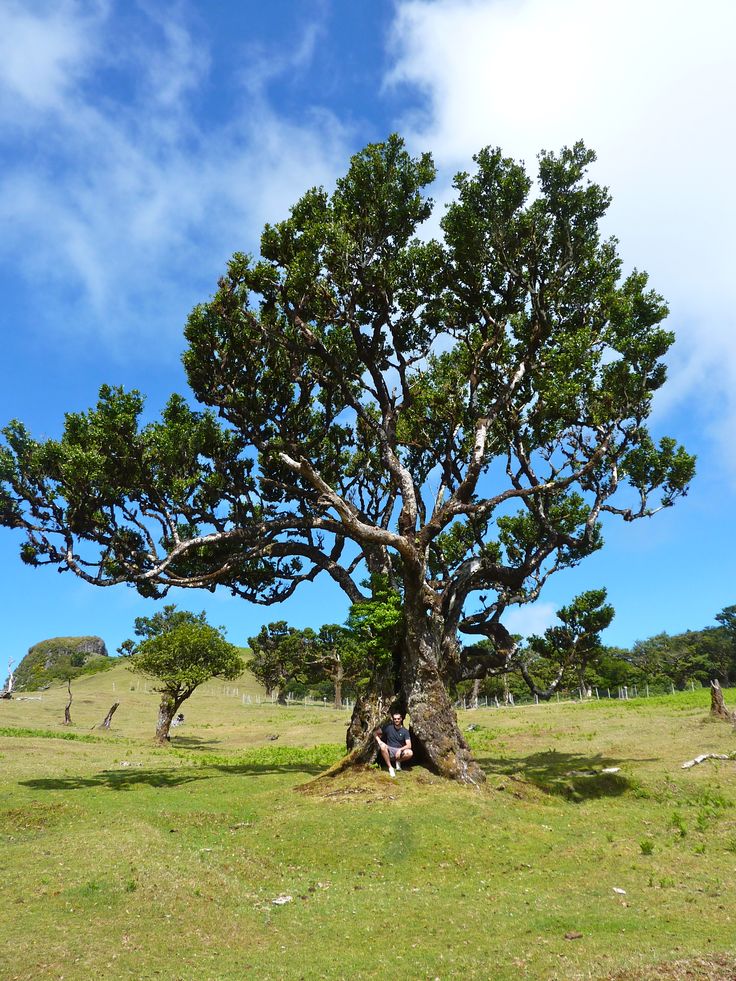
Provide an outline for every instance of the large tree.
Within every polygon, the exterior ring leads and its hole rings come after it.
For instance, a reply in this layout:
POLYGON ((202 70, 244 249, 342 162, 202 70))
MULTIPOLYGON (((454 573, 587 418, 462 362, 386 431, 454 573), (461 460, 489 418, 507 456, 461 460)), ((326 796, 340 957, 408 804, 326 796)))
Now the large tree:
POLYGON ((673 335, 661 327, 668 308, 639 270, 623 276, 615 239, 603 240, 598 227, 610 202, 608 192, 585 176, 595 155, 581 144, 540 156, 536 185, 521 164, 485 148, 454 182, 456 195, 429 239, 424 230, 434 207, 425 192, 436 174, 430 155, 413 158, 396 136, 360 151, 332 193, 312 188, 295 204, 286 220, 263 230, 260 258, 235 254, 210 301, 194 309, 186 327, 185 370, 203 412, 174 395, 159 421, 140 426, 141 395, 103 387, 96 409, 68 415, 62 439, 37 443, 19 422, 8 426, 1 458, 1 521, 27 533, 21 556, 31 564, 51 563, 97 585, 131 582, 145 595, 163 595, 171 586, 226 587, 251 602, 274 605, 319 576, 331 577, 355 605, 371 596, 360 584, 381 578, 402 597, 401 632, 387 679, 355 709, 360 731, 369 733, 393 698, 410 713, 416 757, 440 773, 464 782, 483 779, 458 728, 446 684, 464 673, 457 631, 493 641, 489 663, 503 661, 513 643, 502 623, 504 610, 536 600, 549 576, 601 548, 601 519, 637 520, 673 503, 693 477, 693 459, 670 438, 655 444, 645 427, 653 394, 665 381, 663 359, 673 335))

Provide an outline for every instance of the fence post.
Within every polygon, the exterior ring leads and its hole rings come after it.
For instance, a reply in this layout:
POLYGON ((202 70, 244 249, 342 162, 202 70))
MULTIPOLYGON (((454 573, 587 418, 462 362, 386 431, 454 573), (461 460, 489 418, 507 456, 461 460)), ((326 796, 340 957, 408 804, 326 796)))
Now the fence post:
POLYGON ((649 695, 649 688, 648 683, 645 683, 646 696, 648 699, 649 695))

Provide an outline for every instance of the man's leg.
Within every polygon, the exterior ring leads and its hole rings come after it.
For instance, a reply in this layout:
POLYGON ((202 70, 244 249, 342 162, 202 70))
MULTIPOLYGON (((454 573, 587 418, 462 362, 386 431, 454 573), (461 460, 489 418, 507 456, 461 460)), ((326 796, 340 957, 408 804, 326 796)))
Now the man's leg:
POLYGON ((385 742, 377 740, 381 754, 388 769, 389 775, 393 777, 395 773, 394 767, 390 755, 389 748, 385 742))
POLYGON ((408 762, 413 757, 413 753, 411 749, 407 747, 402 747, 396 752, 395 763, 396 769, 400 771, 402 762, 408 762))

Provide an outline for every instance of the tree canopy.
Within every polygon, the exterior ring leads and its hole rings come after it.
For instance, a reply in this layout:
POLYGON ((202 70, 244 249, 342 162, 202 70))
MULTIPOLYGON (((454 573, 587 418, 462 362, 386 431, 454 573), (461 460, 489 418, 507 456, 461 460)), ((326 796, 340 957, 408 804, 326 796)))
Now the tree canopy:
POLYGON ((624 276, 615 239, 603 239, 598 228, 611 198, 586 173, 595 156, 582 143, 540 156, 536 184, 521 165, 491 147, 478 152, 471 171, 458 174, 435 239, 423 232, 434 206, 426 192, 436 173, 429 153, 413 158, 397 135, 357 153, 332 193, 314 187, 294 205, 287 220, 264 228, 259 257, 235 253, 211 300, 195 308, 187 322, 184 362, 192 392, 204 410, 172 395, 159 421, 141 425, 141 395, 103 386, 96 409, 67 415, 62 438, 37 443, 20 422, 8 425, 0 458, 0 521, 26 533, 20 554, 28 564, 53 564, 97 585, 129 582, 146 596, 163 596, 173 586, 215 588, 218 584, 255 603, 276 604, 319 576, 331 576, 353 603, 368 602, 377 575, 401 596, 402 626, 389 693, 410 711, 418 756, 438 771, 465 781, 479 779, 448 703, 446 681, 462 672, 458 632, 488 638, 500 658, 514 645, 501 620, 509 608, 535 601, 550 575, 577 563, 602 546, 602 518, 646 518, 687 492, 694 460, 669 437, 655 443, 646 426, 653 394, 665 381, 664 357, 674 336, 661 326, 668 308, 638 269, 624 276))
POLYGON ((238 648, 226 641, 222 630, 211 626, 206 622, 204 613, 197 615, 176 609, 174 605, 168 605, 151 617, 140 617, 135 620, 135 634, 144 639, 137 644, 127 640, 120 649, 131 653, 129 665, 132 671, 151 677, 156 682, 155 689, 162 694, 156 733, 157 738, 161 743, 167 739, 171 722, 182 703, 193 694, 197 687, 214 677, 233 679, 239 676, 244 666, 238 648))

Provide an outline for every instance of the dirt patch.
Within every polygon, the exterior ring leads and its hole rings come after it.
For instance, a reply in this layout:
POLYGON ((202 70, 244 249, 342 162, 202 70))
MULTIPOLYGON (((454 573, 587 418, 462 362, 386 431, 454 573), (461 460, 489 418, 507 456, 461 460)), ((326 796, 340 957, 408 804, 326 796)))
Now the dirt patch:
POLYGON ((358 766, 334 775, 323 774, 315 779, 294 788, 300 794, 338 803, 349 802, 366 804, 397 799, 398 793, 399 781, 393 780, 389 782, 389 776, 368 766, 358 766))
POLYGON ((0 832, 12 834, 41 831, 59 824, 67 817, 74 813, 70 805, 63 803, 32 802, 23 807, 0 811, 0 832))
POLYGON ((606 975, 604 981, 734 981, 736 977, 736 958, 723 955, 716 955, 706 958, 691 958, 652 965, 646 968, 606 975))

